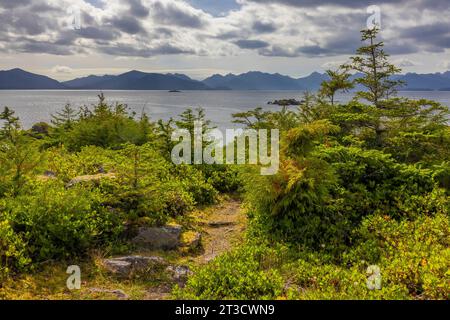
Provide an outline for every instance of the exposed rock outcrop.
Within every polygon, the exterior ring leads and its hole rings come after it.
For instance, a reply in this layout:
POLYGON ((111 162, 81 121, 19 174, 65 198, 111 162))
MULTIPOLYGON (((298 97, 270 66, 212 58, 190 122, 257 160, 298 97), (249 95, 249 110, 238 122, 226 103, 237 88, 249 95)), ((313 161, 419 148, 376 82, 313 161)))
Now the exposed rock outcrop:
POLYGON ((161 269, 167 266, 167 262, 162 258, 153 256, 149 257, 141 256, 124 256, 126 257, 121 257, 103 260, 103 265, 106 270, 112 273, 117 275, 126 277, 130 276, 135 273, 156 271, 161 269))
POLYGON ((202 235, 201 233, 193 231, 189 231, 182 234, 182 246, 186 248, 190 251, 194 251, 200 248, 201 247, 202 235))
POLYGON ((117 297, 118 299, 125 300, 129 299, 129 296, 123 291, 119 289, 109 290, 111 289, 93 288, 89 288, 89 292, 90 291, 93 293, 104 293, 113 295, 117 297))
POLYGON ((186 266, 174 266, 170 265, 172 266, 168 266, 165 270, 167 273, 171 278, 173 282, 177 284, 181 287, 184 287, 187 281, 189 276, 192 275, 192 271, 186 266))
POLYGON ((139 228, 138 233, 132 240, 133 243, 146 248, 156 250, 171 250, 175 249, 181 245, 181 241, 182 226, 166 226, 161 228, 153 227, 143 227, 139 228))
POLYGON ((116 175, 113 173, 98 173, 100 174, 91 175, 87 175, 75 177, 66 184, 66 188, 70 188, 76 185, 81 183, 92 182, 98 183, 99 182, 103 179, 115 179, 116 175))

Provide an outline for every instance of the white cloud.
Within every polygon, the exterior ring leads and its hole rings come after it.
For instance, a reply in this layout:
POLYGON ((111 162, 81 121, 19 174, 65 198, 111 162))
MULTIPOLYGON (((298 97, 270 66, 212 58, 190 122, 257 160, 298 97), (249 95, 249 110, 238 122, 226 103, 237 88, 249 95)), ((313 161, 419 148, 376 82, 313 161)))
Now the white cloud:
POLYGON ((67 66, 62 66, 58 65, 54 67, 53 66, 52 71, 53 73, 64 74, 72 74, 74 70, 71 68, 67 66))
POLYGON ((342 60, 340 61, 330 61, 326 62, 320 66, 324 70, 333 70, 337 69, 347 61, 342 60))
POLYGON ((443 61, 438 64, 438 67, 445 69, 444 71, 448 71, 446 70, 450 71, 450 60, 446 60, 448 61, 443 61))
POLYGON ((407 58, 401 58, 393 61, 393 64, 400 67, 413 67, 421 64, 417 62, 409 59, 407 58))

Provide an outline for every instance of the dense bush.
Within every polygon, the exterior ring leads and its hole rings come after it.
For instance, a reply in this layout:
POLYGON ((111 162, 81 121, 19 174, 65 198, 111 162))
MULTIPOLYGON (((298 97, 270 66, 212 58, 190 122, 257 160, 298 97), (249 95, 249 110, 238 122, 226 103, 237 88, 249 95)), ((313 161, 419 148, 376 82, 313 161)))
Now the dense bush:
POLYGON ((31 261, 35 263, 53 259, 62 259, 85 254, 91 249, 107 246, 115 242, 123 230, 122 219, 118 213, 103 206, 102 202, 103 196, 99 192, 78 187, 68 190, 58 182, 46 182, 34 186, 36 191, 31 195, 21 195, 13 199, 9 198, 0 200, 1 223, 3 235, 0 256, 7 261, 2 267, 11 266, 10 270, 20 270, 31 261))
POLYGON ((77 151, 86 146, 98 146, 104 148, 119 148, 124 143, 142 144, 149 141, 152 131, 152 126, 146 115, 142 115, 140 119, 136 121, 133 114, 129 113, 126 105, 119 104, 109 105, 106 101, 106 99, 102 93, 99 97, 99 102, 90 109, 86 107, 82 108, 78 113, 68 105, 62 112, 53 116, 55 128, 50 132, 49 145, 62 144, 66 145, 69 150, 73 151, 77 151))
POLYGON ((264 270, 261 262, 265 255, 270 252, 260 247, 244 247, 236 251, 226 254, 217 258, 206 266, 198 270, 195 275, 189 278, 186 288, 182 289, 175 289, 174 293, 175 297, 186 299, 203 299, 212 300, 235 299, 274 299, 281 295, 283 287, 283 282, 281 277, 276 270, 264 270))
POLYGON ((0 282, 13 271, 24 271, 27 266, 32 262, 27 253, 27 246, 20 234, 15 232, 11 225, 11 221, 5 219, 5 214, 1 212, 0 229, 0 282))
MULTIPOLYGON (((126 107, 120 104, 110 105, 106 103, 105 97, 101 94, 99 103, 91 108, 81 108, 79 112, 67 106, 53 117, 52 125, 38 124, 29 132, 21 130, 18 118, 14 117, 14 112, 7 108, 0 115, 5 125, 0 129, 0 276, 38 266, 42 261, 64 259, 85 255, 92 249, 120 246, 123 231, 134 224, 163 225, 171 219, 178 219, 194 209, 196 205, 212 204, 216 201, 219 190, 230 190, 236 187, 236 174, 217 167, 207 166, 175 166, 170 160, 170 150, 164 145, 174 128, 170 127, 158 133, 155 125, 144 115, 139 119, 128 113, 126 107)), ((184 116, 176 124, 182 127, 193 125, 190 117, 184 116)))
POLYGON ((395 221, 387 216, 375 215, 364 220, 358 232, 360 243, 347 254, 348 263, 352 263, 363 260, 370 264, 376 264, 381 267, 384 281, 387 285, 394 284, 403 286, 412 297, 430 299, 449 299, 450 285, 448 281, 448 273, 450 269, 450 222, 447 212, 433 216, 421 216, 412 221, 407 220, 395 221))

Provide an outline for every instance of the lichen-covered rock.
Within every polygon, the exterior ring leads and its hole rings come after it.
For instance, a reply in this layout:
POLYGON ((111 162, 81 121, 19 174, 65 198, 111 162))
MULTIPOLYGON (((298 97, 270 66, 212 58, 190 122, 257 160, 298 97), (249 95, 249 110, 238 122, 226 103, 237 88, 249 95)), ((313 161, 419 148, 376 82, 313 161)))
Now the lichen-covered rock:
POLYGON ((138 245, 145 247, 149 249, 160 250, 170 250, 175 249, 180 246, 181 242, 181 236, 182 230, 181 226, 166 226, 161 228, 151 227, 141 227, 138 231, 137 236, 132 239, 132 242, 138 245))
POLYGON ((101 181, 103 179, 113 179, 117 176, 113 173, 98 173, 100 174, 91 175, 87 175, 75 177, 66 184, 66 188, 70 188, 78 184, 90 182, 94 182, 97 183, 101 181))
POLYGON ((135 273, 157 270, 167 265, 167 262, 163 258, 154 256, 150 257, 140 256, 124 256, 126 257, 121 257, 103 260, 103 265, 106 270, 114 274, 121 276, 129 276, 135 273))
POLYGON ((177 266, 169 265, 165 270, 171 278, 173 282, 177 283, 180 287, 183 287, 186 283, 188 279, 188 278, 192 273, 192 271, 186 266, 177 266))
POLYGON ((202 234, 198 232, 190 231, 183 233, 182 238, 182 245, 186 248, 191 251, 195 250, 201 247, 202 234))

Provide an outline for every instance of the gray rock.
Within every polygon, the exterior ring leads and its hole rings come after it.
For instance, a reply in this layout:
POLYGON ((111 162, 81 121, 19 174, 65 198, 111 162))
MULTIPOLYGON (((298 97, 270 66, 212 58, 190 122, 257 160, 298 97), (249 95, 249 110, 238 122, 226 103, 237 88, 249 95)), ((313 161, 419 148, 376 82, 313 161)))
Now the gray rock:
POLYGON ((233 222, 223 221, 220 221, 216 222, 209 222, 207 225, 212 228, 220 228, 229 226, 233 226, 237 223, 233 222))
POLYGON ((56 178, 57 176, 57 174, 55 172, 48 170, 44 172, 43 176, 50 178, 56 178))
POLYGON ((182 287, 185 285, 189 276, 192 275, 192 271, 186 266, 176 266, 170 265, 172 266, 168 266, 165 270, 169 275, 173 281, 182 287))
POLYGON ((132 239, 132 242, 139 245, 150 249, 159 250, 169 250, 176 249, 181 243, 181 234, 182 230, 181 226, 167 226, 162 228, 150 227, 152 228, 144 227, 140 228, 136 237, 132 239))
POLYGON ((184 237, 183 246, 188 248, 190 250, 195 250, 201 247, 202 235, 201 233, 197 232, 189 232, 184 235, 184 237))
POLYGON ((105 269, 114 274, 122 276, 129 276, 137 272, 143 272, 158 269, 167 265, 166 261, 162 257, 126 256, 125 257, 121 257, 109 259, 106 259, 102 262, 105 269))
POLYGON ((115 179, 116 175, 113 173, 98 173, 100 174, 91 175, 87 175, 75 177, 66 184, 66 188, 70 188, 74 186, 82 183, 93 182, 98 183, 103 179, 115 179))
POLYGON ((107 289, 95 288, 89 288, 90 291, 96 293, 104 293, 111 294, 115 295, 118 299, 125 299, 123 300, 129 299, 129 296, 123 291, 119 289, 111 290, 107 289))

